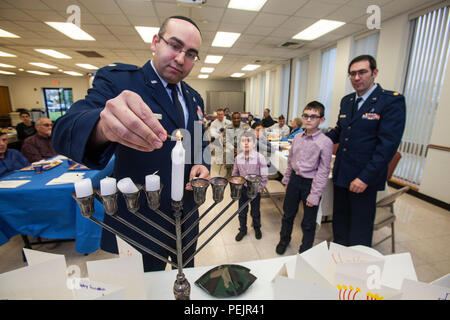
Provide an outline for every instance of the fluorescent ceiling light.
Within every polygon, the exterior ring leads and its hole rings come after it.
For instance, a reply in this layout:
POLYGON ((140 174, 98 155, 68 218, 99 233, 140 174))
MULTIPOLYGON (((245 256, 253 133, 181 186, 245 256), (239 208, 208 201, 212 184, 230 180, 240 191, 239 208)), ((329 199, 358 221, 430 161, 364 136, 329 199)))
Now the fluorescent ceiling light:
POLYGON ((10 75, 14 75, 17 73, 6 71, 0 70, 0 74, 10 75))
POLYGON ((248 71, 252 71, 260 67, 260 65, 256 65, 250 64, 245 66, 240 70, 248 71))
POLYGON ((135 26, 135 28, 143 40, 143 41, 147 43, 151 43, 154 35, 159 33, 159 28, 157 27, 151 27, 139 26, 135 26))
POLYGON ((71 57, 54 50, 50 49, 33 49, 36 51, 50 56, 55 58, 62 59, 71 59, 71 57))
POLYGON ((16 55, 1 51, 0 52, 0 57, 17 57, 16 55))
POLYGON ((28 63, 30 64, 38 67, 50 69, 57 69, 57 67, 55 66, 44 63, 43 63, 31 62, 33 63, 28 63))
POLYGON ((202 67, 200 71, 200 72, 205 73, 212 73, 214 70, 214 68, 206 67, 202 67))
POLYGON ((331 20, 321 19, 309 27, 299 33, 293 37, 293 39, 302 40, 313 40, 318 38, 329 32, 330 32, 340 27, 346 23, 338 21, 331 20))
POLYGON ((221 32, 217 32, 212 44, 213 47, 232 47, 235 41, 239 38, 240 34, 241 33, 221 32))
POLYGON ((205 79, 209 77, 209 75, 204 74, 200 74, 199 73, 198 78, 203 79, 205 79))
POLYGON ((212 55, 208 55, 205 59, 204 63, 218 64, 222 60, 223 56, 212 55))
POLYGON ((241 77, 246 74, 244 73, 234 73, 230 76, 233 77, 241 77))
POLYGON ((267 0, 244 0, 246 1, 240 0, 230 0, 229 5, 228 3, 228 8, 243 10, 254 11, 259 11, 263 6, 267 0))
POLYGON ((71 71, 64 71, 65 74, 68 74, 74 76, 83 76, 83 74, 77 72, 71 71))
POLYGON ((76 40, 82 40, 95 41, 95 38, 94 38, 77 26, 76 24, 67 22, 44 22, 55 29, 60 32, 64 34, 70 38, 76 40))
POLYGON ((99 69, 99 68, 93 65, 89 64, 85 64, 79 63, 80 64, 75 64, 78 66, 82 68, 88 69, 91 70, 95 70, 99 69))
POLYGON ((35 74, 40 75, 45 75, 47 76, 51 74, 49 73, 39 71, 27 70, 26 72, 35 74))
POLYGON ((2 29, 0 29, 0 37, 16 38, 20 38, 20 36, 14 34, 2 29))
POLYGON ((0 62, 0 67, 9 68, 15 68, 17 67, 12 65, 1 63, 0 62))

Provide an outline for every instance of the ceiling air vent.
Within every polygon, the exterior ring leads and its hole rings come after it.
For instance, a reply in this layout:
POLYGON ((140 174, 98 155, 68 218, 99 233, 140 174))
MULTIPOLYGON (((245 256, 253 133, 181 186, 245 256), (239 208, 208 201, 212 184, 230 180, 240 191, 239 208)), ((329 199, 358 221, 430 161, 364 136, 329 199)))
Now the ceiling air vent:
POLYGON ((277 46, 281 48, 297 49, 301 48, 304 44, 304 42, 298 42, 288 41, 283 43, 277 46))
POLYGON ((92 58, 102 58, 105 56, 103 56, 98 53, 94 51, 75 51, 87 57, 92 58))

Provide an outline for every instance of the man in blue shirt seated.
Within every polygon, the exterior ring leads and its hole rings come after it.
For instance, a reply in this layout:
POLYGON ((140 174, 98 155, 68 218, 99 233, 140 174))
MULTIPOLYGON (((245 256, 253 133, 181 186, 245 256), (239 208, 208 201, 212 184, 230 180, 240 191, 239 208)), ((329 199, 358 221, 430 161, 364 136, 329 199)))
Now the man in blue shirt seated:
POLYGON ((7 131, 0 131, 0 178, 1 178, 14 171, 20 169, 29 165, 28 160, 17 150, 12 149, 8 150, 7 147, 8 144, 7 139, 7 131))

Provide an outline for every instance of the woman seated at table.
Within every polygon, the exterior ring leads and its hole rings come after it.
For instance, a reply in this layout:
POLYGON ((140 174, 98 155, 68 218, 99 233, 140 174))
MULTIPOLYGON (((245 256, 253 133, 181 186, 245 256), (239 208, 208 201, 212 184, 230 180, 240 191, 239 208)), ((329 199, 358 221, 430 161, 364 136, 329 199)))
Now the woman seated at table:
POLYGON ((12 149, 8 150, 7 132, 0 129, 0 178, 1 178, 16 170, 20 169, 29 165, 28 160, 17 150, 12 149))

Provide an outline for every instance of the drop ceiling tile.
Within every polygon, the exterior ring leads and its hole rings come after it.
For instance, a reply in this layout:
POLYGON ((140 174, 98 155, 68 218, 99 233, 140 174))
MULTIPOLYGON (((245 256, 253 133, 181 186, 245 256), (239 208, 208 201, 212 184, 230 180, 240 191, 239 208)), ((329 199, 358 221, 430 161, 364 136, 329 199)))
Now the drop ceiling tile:
POLYGON ((189 16, 189 12, 190 8, 186 7, 179 6, 173 3, 159 2, 155 2, 154 4, 156 9, 156 13, 162 18, 161 23, 166 18, 175 15, 189 16))
POLYGON ((109 0, 79 0, 79 2, 83 4, 86 8, 88 8, 90 12, 96 14, 96 13, 105 14, 121 14, 122 12, 120 8, 116 3, 115 1, 109 0))
POLYGON ((296 1, 290 0, 268 0, 264 6, 261 11, 264 12, 276 14, 282 14, 291 15, 294 13, 310 0, 294 0, 296 1))
POLYGON ((127 15, 127 17, 130 22, 133 26, 139 26, 156 27, 160 27, 160 23, 158 17, 141 16, 133 15, 127 15))
POLYGON ((29 15, 22 10, 14 9, 4 9, 0 10, 0 18, 13 21, 35 21, 37 20, 33 17, 29 15))
POLYGON ((255 12, 242 10, 232 9, 227 9, 222 19, 222 23, 233 24, 247 24, 249 23, 256 17, 257 13, 255 12))
POLYGON ((259 13, 257 17, 252 21, 252 24, 258 26, 277 27, 284 23, 289 17, 288 15, 279 15, 264 13, 259 13))
POLYGON ((116 26, 123 26, 130 25, 130 23, 126 17, 122 14, 96 14, 96 17, 102 24, 116 26))
POLYGON ((156 14, 153 8, 153 5, 151 1, 146 1, 126 0, 116 0, 116 2, 123 12, 127 15, 142 16, 151 17, 156 16, 156 14))
POLYGON ((252 25, 248 27, 246 31, 246 34, 252 35, 256 35, 267 36, 271 34, 275 29, 274 27, 271 27, 257 26, 252 25))
POLYGON ((209 23, 214 22, 220 21, 222 18, 226 10, 223 8, 206 7, 202 8, 197 8, 193 7, 191 10, 191 16, 194 21, 198 24, 205 20, 209 22, 209 23))

